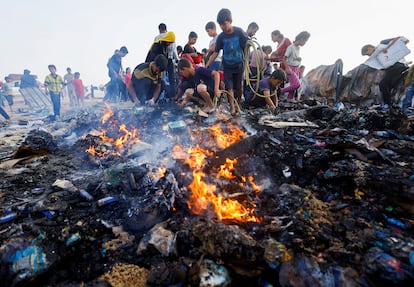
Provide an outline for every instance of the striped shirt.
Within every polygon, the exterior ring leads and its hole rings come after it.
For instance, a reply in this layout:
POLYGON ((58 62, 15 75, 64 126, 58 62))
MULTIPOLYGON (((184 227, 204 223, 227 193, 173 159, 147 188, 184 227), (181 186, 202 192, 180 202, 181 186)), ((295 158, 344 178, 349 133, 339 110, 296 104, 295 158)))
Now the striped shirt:
POLYGON ((50 92, 56 93, 60 93, 62 90, 62 89, 64 82, 62 77, 58 75, 54 75, 50 74, 46 76, 44 84, 50 92))

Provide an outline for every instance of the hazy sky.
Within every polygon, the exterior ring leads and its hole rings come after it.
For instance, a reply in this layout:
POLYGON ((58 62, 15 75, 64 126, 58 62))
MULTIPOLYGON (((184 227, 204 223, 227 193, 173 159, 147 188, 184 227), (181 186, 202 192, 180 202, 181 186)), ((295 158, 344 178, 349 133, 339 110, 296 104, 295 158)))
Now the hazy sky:
POLYGON ((255 21, 259 26, 257 41, 262 45, 271 45, 274 51, 276 44, 271 41, 270 33, 277 29, 292 40, 299 32, 306 30, 312 34, 308 43, 301 48, 301 55, 307 71, 320 65, 330 65, 340 58, 344 61, 344 73, 362 63, 366 58, 360 55, 361 46, 369 43, 376 45, 383 39, 402 35, 411 40, 408 46, 413 53, 407 56, 405 60, 414 60, 414 32, 411 12, 408 8, 410 1, 404 0, 304 0, 288 1, 272 0, 234 1, 212 0, 191 2, 186 1, 162 0, 153 1, 137 0, 71 0, 67 1, 47 0, 0 0, 2 11, 0 19, 1 34, 0 55, 0 73, 1 79, 10 73, 21 73, 27 68, 42 81, 48 73, 47 64, 56 64, 58 74, 65 75, 67 66, 80 73, 85 85, 96 85, 105 84, 108 80, 106 65, 108 59, 116 49, 123 45, 127 46, 130 52, 123 60, 123 66, 133 68, 144 60, 153 39, 158 33, 158 24, 162 22, 166 23, 169 31, 175 31, 177 45, 185 45, 190 31, 195 31, 199 37, 195 46, 199 51, 208 46, 210 39, 203 28, 208 21, 216 21, 217 12, 222 8, 229 8, 233 14, 233 25, 238 26, 245 30, 250 22, 255 21))

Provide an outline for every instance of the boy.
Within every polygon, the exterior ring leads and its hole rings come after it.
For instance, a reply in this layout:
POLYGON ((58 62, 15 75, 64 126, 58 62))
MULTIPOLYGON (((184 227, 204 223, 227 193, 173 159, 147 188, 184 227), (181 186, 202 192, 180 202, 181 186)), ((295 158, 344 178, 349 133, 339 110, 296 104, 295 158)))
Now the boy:
POLYGON ((230 9, 222 8, 217 15, 217 20, 223 32, 218 35, 215 50, 206 64, 207 69, 212 64, 218 55, 219 51, 223 50, 222 66, 224 73, 224 83, 229 96, 230 108, 230 112, 232 115, 236 115, 235 102, 237 100, 241 101, 242 91, 242 86, 244 67, 244 52, 248 38, 248 37, 245 31, 238 27, 232 26, 232 15, 230 9), (237 90, 237 99, 234 95, 234 90, 237 90))
POLYGON ((184 83, 182 85, 185 89, 184 93, 185 97, 182 103, 183 105, 189 100, 193 100, 199 102, 205 106, 202 109, 203 112, 210 113, 214 111, 214 105, 212 99, 213 94, 218 97, 220 94, 219 83, 220 85, 220 75, 218 71, 211 70, 203 67, 194 68, 191 62, 188 59, 184 58, 179 60, 178 65, 178 69, 182 75, 184 79, 184 83))
POLYGON ((165 85, 162 80, 162 75, 161 73, 167 69, 168 60, 167 60, 166 56, 161 54, 155 57, 154 61, 147 63, 142 63, 135 67, 134 71, 133 71, 131 80, 127 88, 130 96, 135 104, 136 105, 147 102, 148 105, 155 105, 161 93, 164 89, 165 85))
MULTIPOLYGON (((211 21, 206 24, 205 29, 207 33, 212 39, 211 39, 209 44, 209 48, 205 56, 206 61, 207 63, 209 59, 212 54, 213 54, 215 50, 216 42, 218 35, 216 30, 216 26, 214 22, 211 21)), ((216 58, 209 68, 212 70, 218 71, 220 69, 221 65, 221 61, 222 57, 221 52, 220 53, 216 58)))
POLYGON ((47 66, 50 72, 50 74, 46 76, 44 83, 45 89, 46 94, 50 94, 51 102, 52 100, 54 114, 52 117, 53 121, 54 120, 60 117, 61 103, 61 95, 64 84, 64 80, 63 79, 60 75, 56 74, 56 66, 52 64, 47 66))
POLYGON ((286 76, 284 71, 280 69, 276 69, 271 75, 271 76, 263 79, 259 81, 258 85, 258 93, 261 95, 256 95, 253 90, 248 90, 245 96, 245 102, 246 106, 258 107, 262 107, 267 105, 273 112, 278 106, 278 96, 277 91, 280 85, 286 80, 286 76))

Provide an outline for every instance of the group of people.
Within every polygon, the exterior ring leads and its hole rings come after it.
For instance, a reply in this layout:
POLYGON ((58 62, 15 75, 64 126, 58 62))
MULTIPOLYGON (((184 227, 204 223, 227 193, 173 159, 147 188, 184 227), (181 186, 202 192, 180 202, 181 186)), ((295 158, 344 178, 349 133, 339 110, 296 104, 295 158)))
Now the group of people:
MULTIPOLYGON (((52 119, 57 119, 60 117, 61 107, 61 100, 64 94, 68 96, 71 108, 73 106, 84 107, 85 88, 78 72, 73 73, 70 67, 66 68, 67 73, 63 77, 57 74, 57 70, 55 65, 48 65, 49 74, 45 78, 43 83, 38 82, 35 76, 31 75, 31 71, 26 68, 19 79, 21 84, 17 87, 21 90, 31 88, 35 88, 44 87, 45 95, 49 95, 52 103, 53 112, 52 119)), ((5 83, 2 83, 0 93, 0 113, 5 119, 9 119, 10 117, 4 109, 3 99, 7 100, 11 113, 14 101, 12 91, 12 80, 10 76, 5 76, 5 83)))
POLYGON ((246 48, 259 28, 256 22, 251 22, 246 31, 232 24, 233 20, 231 10, 223 8, 218 12, 217 21, 222 31, 219 35, 213 21, 208 22, 205 27, 206 32, 211 38, 208 48, 202 53, 198 52, 194 46, 198 37, 197 32, 191 31, 188 36, 188 41, 183 48, 175 44, 175 33, 167 30, 167 26, 163 22, 159 26, 159 34, 155 38, 147 54, 146 59, 135 67, 131 74, 131 79, 126 81, 124 77, 125 73, 122 68, 122 59, 128 52, 127 47, 122 47, 112 55, 107 64, 110 80, 105 98, 107 101, 132 100, 136 105, 145 104, 155 105, 163 93, 166 97, 177 101, 182 105, 190 101, 198 102, 204 112, 209 113, 214 112, 214 105, 213 101, 223 95, 227 96, 232 116, 238 112, 242 102, 246 105, 261 106, 267 106, 274 111, 278 105, 278 98, 281 93, 288 93, 287 100, 293 100, 300 85, 299 79, 301 62, 300 53, 300 47, 305 45, 311 35, 306 31, 300 32, 293 42, 283 36, 279 31, 272 39, 279 44, 277 49, 273 54, 270 46, 259 47, 251 50, 248 55, 245 55, 246 48), (271 62, 279 62, 280 66, 273 70, 271 62), (254 86, 244 84, 251 78, 254 86))

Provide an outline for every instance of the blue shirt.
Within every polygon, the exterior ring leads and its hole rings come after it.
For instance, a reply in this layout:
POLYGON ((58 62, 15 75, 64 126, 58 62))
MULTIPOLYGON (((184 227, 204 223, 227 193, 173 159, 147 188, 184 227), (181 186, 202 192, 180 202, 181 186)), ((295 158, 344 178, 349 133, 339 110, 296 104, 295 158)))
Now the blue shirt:
POLYGON ((221 50, 223 50, 223 54, 222 59, 223 69, 236 69, 243 65, 244 57, 244 52, 248 38, 248 37, 245 31, 238 27, 233 27, 234 29, 233 33, 227 34, 223 32, 218 35, 215 48, 215 51, 217 53, 221 50))

